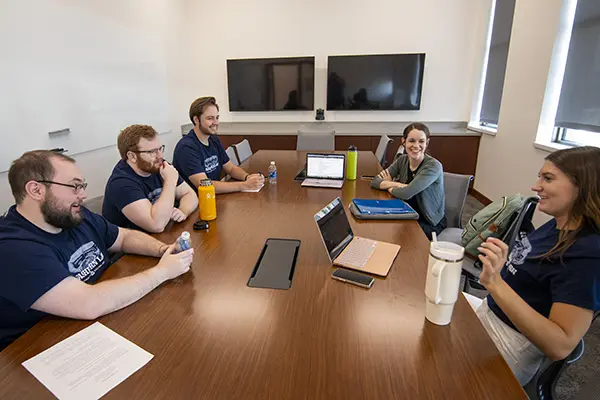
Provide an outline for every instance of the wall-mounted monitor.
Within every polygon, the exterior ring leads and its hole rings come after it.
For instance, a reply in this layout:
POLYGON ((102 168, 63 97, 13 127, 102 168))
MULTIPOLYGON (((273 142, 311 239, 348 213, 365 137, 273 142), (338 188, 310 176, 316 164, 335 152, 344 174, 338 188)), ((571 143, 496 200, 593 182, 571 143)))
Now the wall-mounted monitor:
POLYGON ((291 57, 289 58, 233 59, 227 60, 227 68, 229 103, 229 111, 281 111, 314 110, 314 85, 315 57, 291 57))
POLYGON ((328 56, 327 101, 327 110, 420 110, 425 60, 425 53, 413 54, 359 55, 328 56))

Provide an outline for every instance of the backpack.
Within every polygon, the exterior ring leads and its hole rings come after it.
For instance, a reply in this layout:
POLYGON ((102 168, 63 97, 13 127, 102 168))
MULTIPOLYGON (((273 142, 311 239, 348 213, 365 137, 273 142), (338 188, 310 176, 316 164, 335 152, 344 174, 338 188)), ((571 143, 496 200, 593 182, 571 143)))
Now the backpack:
POLYGON ((510 196, 506 196, 490 204, 475 214, 468 222, 461 235, 462 245, 467 253, 476 256, 480 252, 476 249, 489 237, 502 237, 509 227, 512 220, 512 216, 517 214, 523 206, 527 198, 518 194, 510 196))

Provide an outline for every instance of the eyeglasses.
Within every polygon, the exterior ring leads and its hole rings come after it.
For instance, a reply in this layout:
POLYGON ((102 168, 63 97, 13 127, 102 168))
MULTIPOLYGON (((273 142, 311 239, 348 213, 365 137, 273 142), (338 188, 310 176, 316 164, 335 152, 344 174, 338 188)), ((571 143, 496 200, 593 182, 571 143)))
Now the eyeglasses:
POLYGON ((36 181, 36 182, 41 183, 52 184, 73 188, 76 195, 77 194, 83 190, 86 190, 88 183, 86 182, 70 184, 68 184, 52 181, 44 180, 36 181))
POLYGON ((154 149, 148 150, 131 150, 132 152, 137 153, 145 153, 150 154, 157 155, 160 153, 164 153, 165 147, 165 145, 161 145, 160 147, 154 149))

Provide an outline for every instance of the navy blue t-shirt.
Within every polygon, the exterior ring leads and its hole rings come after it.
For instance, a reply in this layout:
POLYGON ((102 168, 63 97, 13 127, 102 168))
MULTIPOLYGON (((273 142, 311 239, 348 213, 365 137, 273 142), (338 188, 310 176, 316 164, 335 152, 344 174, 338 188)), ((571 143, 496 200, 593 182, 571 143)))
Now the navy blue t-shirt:
MULTIPOLYGON (((575 242, 564 254, 561 262, 559 255, 549 260, 534 257, 544 254, 555 246, 558 241, 559 231, 556 226, 556 220, 553 219, 528 235, 523 234, 517 241, 501 273, 502 277, 512 289, 540 314, 548 318, 552 304, 557 302, 564 303, 595 311, 600 310, 600 234, 593 232, 590 228, 582 231, 575 242)), ((488 300, 489 308, 504 322, 516 330, 515 326, 496 303, 490 294, 488 300)))
POLYGON ((113 245, 118 236, 118 227, 110 223, 100 216, 82 207, 84 218, 78 226, 55 234, 49 233, 39 228, 20 215, 13 205, 5 216, 0 217, 0 294, 0 351, 43 318, 46 314, 30 308, 40 297, 67 277, 73 276, 84 282, 95 283, 109 265, 108 249, 113 245))
MULTIPOLYGON (((162 192, 163 180, 160 174, 152 174, 147 177, 143 177, 137 174, 126 161, 120 160, 114 168, 111 175, 108 180, 103 201, 102 216, 112 223, 125 228, 143 230, 131 221, 122 213, 122 209, 126 206, 141 199, 147 199, 153 204, 158 199, 162 192)), ((183 184, 183 180, 179 176, 177 185, 183 184)), ((177 199, 174 204, 174 208, 178 206, 177 199)))
POLYGON ((190 176, 201 173, 205 173, 210 180, 219 180, 221 176, 223 165, 230 161, 218 137, 214 135, 209 136, 208 142, 208 146, 200 142, 192 128, 187 135, 180 139, 175 148, 174 153, 173 164, 183 178, 192 188, 196 188, 189 179, 190 176))

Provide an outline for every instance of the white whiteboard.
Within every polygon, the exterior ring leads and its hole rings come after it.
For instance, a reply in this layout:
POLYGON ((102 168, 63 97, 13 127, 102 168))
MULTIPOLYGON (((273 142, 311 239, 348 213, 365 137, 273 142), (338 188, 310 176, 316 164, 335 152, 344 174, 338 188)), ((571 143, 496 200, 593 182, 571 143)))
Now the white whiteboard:
POLYGON ((154 20, 153 14, 136 11, 137 6, 143 7, 143 1, 15 0, 0 0, 0 170, 7 171, 11 161, 27 150, 65 147, 71 155, 116 144, 116 138, 121 129, 135 123, 150 124, 161 133, 168 130, 169 104, 165 60, 164 26, 154 20), (51 137, 48 132, 69 128, 71 134, 51 137))

